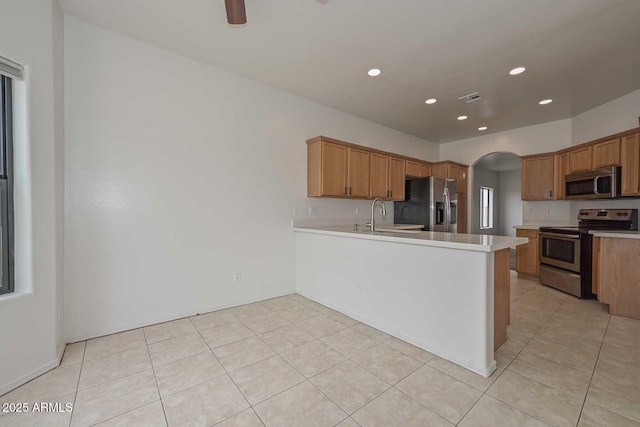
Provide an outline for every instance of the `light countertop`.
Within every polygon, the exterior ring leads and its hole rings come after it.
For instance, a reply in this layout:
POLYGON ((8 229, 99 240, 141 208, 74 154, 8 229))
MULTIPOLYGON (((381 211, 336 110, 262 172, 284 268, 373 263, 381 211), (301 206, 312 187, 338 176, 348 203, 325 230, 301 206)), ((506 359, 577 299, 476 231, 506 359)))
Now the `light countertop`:
POLYGON ((589 232, 595 237, 618 238, 635 239, 640 239, 640 231, 626 231, 618 230, 614 231, 602 230, 593 230, 589 232))
POLYGON ((483 252, 492 252, 528 243, 528 239, 520 237, 449 233, 424 231, 417 232, 381 231, 372 232, 367 230, 355 232, 352 226, 317 226, 313 227, 294 227, 294 231, 299 232, 325 235, 392 242, 463 250, 483 252))

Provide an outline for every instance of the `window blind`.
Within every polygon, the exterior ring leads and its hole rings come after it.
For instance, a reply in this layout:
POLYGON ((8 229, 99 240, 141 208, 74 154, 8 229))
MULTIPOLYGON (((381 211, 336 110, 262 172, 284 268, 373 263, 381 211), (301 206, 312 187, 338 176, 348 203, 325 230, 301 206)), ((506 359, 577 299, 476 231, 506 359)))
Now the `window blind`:
POLYGON ((14 79, 22 79, 23 75, 23 67, 20 65, 1 56, 0 57, 0 74, 14 79))

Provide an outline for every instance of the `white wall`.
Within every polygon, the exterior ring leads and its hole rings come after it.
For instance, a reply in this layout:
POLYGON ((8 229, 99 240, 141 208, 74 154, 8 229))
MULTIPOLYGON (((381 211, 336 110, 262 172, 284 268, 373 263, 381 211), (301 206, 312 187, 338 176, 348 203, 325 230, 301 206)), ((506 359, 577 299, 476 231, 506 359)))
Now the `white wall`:
POLYGON ((498 173, 477 167, 473 167, 473 173, 474 177, 472 187, 472 192, 471 196, 473 201, 471 208, 472 213, 471 230, 472 234, 498 235, 499 217, 498 215, 501 203, 499 195, 499 190, 498 173), (493 227, 489 229, 480 229, 480 187, 488 187, 493 189, 493 227))
POLYGON ((306 140, 320 134, 423 159, 438 160, 438 146, 367 121, 297 98, 245 79, 104 30, 72 18, 65 17, 66 149, 65 175, 67 195, 65 230, 65 320, 67 340, 75 340, 295 291, 295 247, 291 219, 307 217, 311 205, 313 217, 352 217, 357 206, 365 218, 370 202, 362 201, 306 199, 306 140), (242 281, 234 282, 234 271, 242 271, 242 281), (294 204, 301 214, 293 216, 294 204))
POLYGON ((62 17, 55 0, 0 1, 0 55, 26 66, 26 79, 14 85, 14 110, 16 126, 14 130, 15 162, 15 219, 16 293, 0 296, 0 366, 0 395, 58 364, 56 345, 61 350, 57 337, 62 337, 57 317, 61 258, 59 239, 62 235, 60 212, 62 205, 60 199, 63 193, 60 154, 62 143, 62 116, 55 112, 56 95, 60 93, 62 80, 61 58, 56 58, 61 52, 60 38, 55 36, 61 33, 62 17))
POLYGON ((640 126, 639 120, 640 114, 640 89, 576 116, 572 119, 572 145, 576 145, 640 126))
POLYGON ((521 187, 522 173, 520 169, 513 171, 498 172, 498 198, 500 202, 498 216, 498 234, 506 236, 516 236, 516 230, 512 227, 523 224, 523 203, 521 199, 521 187))

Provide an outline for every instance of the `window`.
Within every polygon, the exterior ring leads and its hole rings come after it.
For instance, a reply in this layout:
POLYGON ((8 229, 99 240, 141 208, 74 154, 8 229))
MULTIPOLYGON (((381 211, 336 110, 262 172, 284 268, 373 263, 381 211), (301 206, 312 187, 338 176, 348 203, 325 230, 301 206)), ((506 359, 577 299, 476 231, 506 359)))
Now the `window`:
POLYGON ((480 187, 480 229, 489 229, 493 228, 493 189, 486 187, 480 187))
POLYGON ((0 75, 0 261, 1 265, 0 272, 0 294, 12 292, 14 288, 13 239, 14 235, 13 224, 13 146, 12 123, 12 92, 11 79, 5 76, 0 75))

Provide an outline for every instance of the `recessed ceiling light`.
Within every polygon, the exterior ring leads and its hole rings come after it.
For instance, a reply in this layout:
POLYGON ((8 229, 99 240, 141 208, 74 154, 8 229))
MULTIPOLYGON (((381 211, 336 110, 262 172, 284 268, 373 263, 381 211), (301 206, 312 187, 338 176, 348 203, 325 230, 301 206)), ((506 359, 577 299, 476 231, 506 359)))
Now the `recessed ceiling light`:
POLYGON ((457 119, 461 121, 464 120, 466 120, 468 117, 465 115, 460 115, 462 116, 458 116, 457 119))
POLYGON ((375 68, 368 70, 368 75, 372 77, 375 77, 380 75, 382 70, 375 68))
POLYGON ((549 104, 553 102, 552 99, 544 99, 539 102, 540 105, 545 105, 549 104))
POLYGON ((508 73, 511 75, 518 75, 524 72, 527 69, 524 67, 517 67, 513 69, 508 73))
POLYGON ((487 126, 483 126, 478 128, 479 131, 483 131, 488 129, 487 126))
POLYGON ((434 104, 438 101, 434 98, 430 98, 425 101, 425 103, 431 105, 429 104, 434 104))

